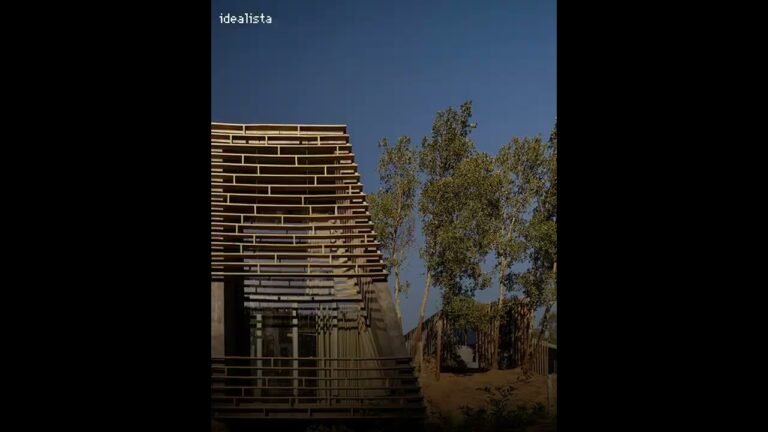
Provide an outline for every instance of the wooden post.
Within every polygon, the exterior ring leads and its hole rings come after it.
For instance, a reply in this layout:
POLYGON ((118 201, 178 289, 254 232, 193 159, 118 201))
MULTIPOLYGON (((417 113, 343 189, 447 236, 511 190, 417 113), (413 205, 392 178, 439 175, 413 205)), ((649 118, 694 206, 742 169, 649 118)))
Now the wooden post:
POLYGON ((484 332, 481 332, 479 336, 480 336, 478 343, 479 346, 480 356, 479 356, 482 363, 484 366, 486 363, 485 349, 486 339, 485 335, 486 336, 484 332))
POLYGON ((224 337, 225 332, 224 327, 224 282, 211 282, 211 357, 225 357, 225 352, 224 337))
MULTIPOLYGON (((489 333, 489 346, 490 362, 489 367, 492 369, 497 369, 497 362, 495 354, 496 350, 494 346, 496 340, 493 323, 495 323, 495 319, 491 319, 489 323, 485 326, 489 333)), ((492 314, 492 306, 489 302, 488 307, 488 312, 489 318, 492 314)))
POLYGON ((476 343, 477 359, 478 366, 482 367, 484 365, 483 352, 482 348, 483 346, 483 333, 482 331, 478 331, 476 339, 476 343))
POLYGON ((435 377, 436 381, 439 381, 441 368, 442 341, 443 319, 440 313, 437 318, 437 333, 436 348, 435 377))
POLYGON ((547 414, 551 416, 551 386, 552 388, 551 376, 548 372, 547 375, 547 414))
POLYGON ((423 360, 423 343, 420 339, 417 344, 417 374, 421 374, 422 370, 423 360))
MULTIPOLYGON (((259 313, 256 315, 257 319, 256 336, 255 341, 256 349, 255 351, 256 357, 262 357, 263 355, 262 341, 263 337, 262 330, 262 315, 263 314, 259 313)), ((261 378, 263 373, 262 370, 262 360, 257 360, 257 387, 256 396, 262 396, 262 386, 263 386, 261 378)))
MULTIPOLYGON (((338 316, 334 314, 331 318, 331 341, 332 365, 333 369, 331 375, 333 384, 332 389, 334 397, 338 396, 338 392, 339 382, 337 378, 340 376, 338 369, 340 366, 337 360, 339 356, 338 331, 338 316)), ((337 304, 334 304, 335 308, 339 308, 337 304)))
MULTIPOLYGON (((299 352, 298 343, 298 304, 294 302, 292 309, 292 357, 294 357, 293 364, 293 392, 294 398, 298 397, 299 380, 298 379, 299 375, 298 370, 299 365, 298 360, 298 350, 299 352)), ((298 399, 294 399, 295 404, 298 399)))
POLYGON ((484 329, 481 325, 477 330, 476 337, 476 344, 477 364, 479 368, 485 367, 485 357, 484 353, 485 335, 484 329))

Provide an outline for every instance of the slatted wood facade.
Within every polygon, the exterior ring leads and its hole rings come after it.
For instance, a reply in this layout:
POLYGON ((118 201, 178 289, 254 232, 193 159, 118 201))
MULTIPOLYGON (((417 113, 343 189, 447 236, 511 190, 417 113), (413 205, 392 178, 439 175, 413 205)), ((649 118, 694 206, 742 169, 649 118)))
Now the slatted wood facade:
POLYGON ((211 248, 212 302, 224 304, 216 290, 235 289, 231 303, 238 311, 234 318, 212 319, 212 335, 214 416, 218 418, 333 417, 422 416, 424 405, 402 338, 402 330, 395 316, 379 241, 374 230, 347 129, 345 125, 285 125, 212 123, 211 134, 211 248), (216 329, 220 321, 233 322, 243 319, 233 331, 216 329), (218 333, 224 334, 226 349, 216 337, 218 333), (248 336, 242 336, 242 327, 248 327, 248 336))

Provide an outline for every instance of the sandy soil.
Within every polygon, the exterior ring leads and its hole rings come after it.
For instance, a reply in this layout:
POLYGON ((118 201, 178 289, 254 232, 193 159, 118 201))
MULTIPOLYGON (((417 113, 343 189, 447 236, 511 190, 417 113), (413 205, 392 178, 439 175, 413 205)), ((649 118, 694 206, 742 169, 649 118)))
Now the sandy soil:
MULTIPOLYGON (((470 373, 441 373, 439 381, 437 381, 433 370, 427 370, 420 375, 420 381, 425 398, 431 414, 437 411, 459 413, 462 406, 480 407, 486 404, 488 395, 478 388, 512 385, 515 389, 511 397, 512 405, 540 403, 547 405, 547 381, 545 377, 535 376, 529 380, 522 380, 522 374, 520 369, 512 369, 470 373)), ((555 402, 556 394, 556 378, 552 377, 552 409, 554 414, 556 408, 555 402)), ((550 425, 540 425, 529 430, 533 431, 543 431, 556 430, 550 425)))

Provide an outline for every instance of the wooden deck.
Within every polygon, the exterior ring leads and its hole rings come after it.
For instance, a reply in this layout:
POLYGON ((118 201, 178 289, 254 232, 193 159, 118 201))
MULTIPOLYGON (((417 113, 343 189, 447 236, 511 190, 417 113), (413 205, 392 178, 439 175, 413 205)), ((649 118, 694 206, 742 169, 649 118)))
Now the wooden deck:
POLYGON ((258 357, 225 357, 212 359, 212 403, 213 415, 216 419, 239 418, 311 418, 315 417, 354 418, 400 418, 404 417, 423 418, 425 414, 423 398, 410 358, 319 358, 297 357, 280 358, 258 357))

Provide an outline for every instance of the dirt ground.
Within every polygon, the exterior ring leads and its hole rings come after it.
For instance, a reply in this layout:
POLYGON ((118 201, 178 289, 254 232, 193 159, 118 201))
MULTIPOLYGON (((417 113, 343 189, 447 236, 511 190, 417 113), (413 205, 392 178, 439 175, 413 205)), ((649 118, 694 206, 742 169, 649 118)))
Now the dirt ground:
MULTIPOLYGON (((437 381, 433 370, 426 370, 419 377, 423 393, 431 414, 437 411, 459 413, 462 406, 480 407, 486 404, 488 395, 478 388, 512 385, 515 389, 511 399, 511 405, 541 403, 547 406, 547 379, 542 376, 535 376, 529 380, 521 380, 522 376, 520 369, 511 369, 507 370, 497 370, 482 372, 458 373, 441 373, 439 381, 437 381)), ((552 413, 556 413, 556 377, 552 376, 552 392, 550 396, 552 413)), ((551 423, 530 428, 531 432, 537 432, 552 431, 556 430, 551 423)))
MULTIPOLYGON (((434 370, 427 369, 420 375, 419 379, 428 409, 432 416, 437 410, 455 415, 460 414, 460 407, 465 406, 479 407, 487 404, 487 394, 477 388, 511 385, 515 388, 511 400, 511 405, 541 403, 547 405, 547 381, 545 377, 536 376, 526 381, 521 380, 522 374, 519 369, 501 370, 481 372, 459 373, 441 373, 439 382, 435 378, 434 370)), ((556 423, 552 420, 548 420, 539 424, 529 427, 527 432, 556 432, 556 423)), ((552 378, 552 413, 556 412, 556 378, 552 378)), ((212 432, 222 431, 230 431, 217 422, 213 422, 212 432)))

